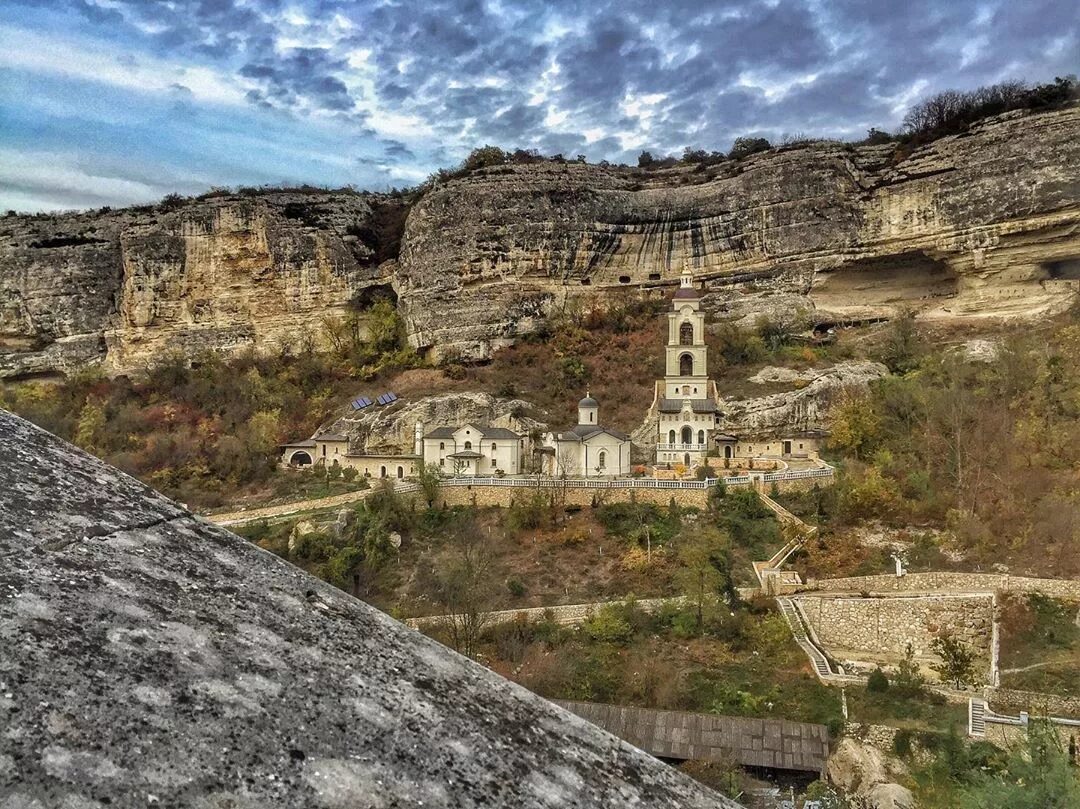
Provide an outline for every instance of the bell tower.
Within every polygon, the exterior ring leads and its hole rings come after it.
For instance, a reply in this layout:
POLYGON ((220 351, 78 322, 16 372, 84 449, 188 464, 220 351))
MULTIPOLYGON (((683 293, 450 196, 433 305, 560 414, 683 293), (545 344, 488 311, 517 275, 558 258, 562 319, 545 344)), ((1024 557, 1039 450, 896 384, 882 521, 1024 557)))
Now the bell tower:
POLYGON ((669 330, 666 350, 665 397, 671 399, 687 398, 700 399, 708 397, 707 348, 704 341, 705 316, 701 309, 700 294, 694 285, 690 267, 685 267, 681 275, 680 286, 673 298, 673 311, 668 314, 669 330))

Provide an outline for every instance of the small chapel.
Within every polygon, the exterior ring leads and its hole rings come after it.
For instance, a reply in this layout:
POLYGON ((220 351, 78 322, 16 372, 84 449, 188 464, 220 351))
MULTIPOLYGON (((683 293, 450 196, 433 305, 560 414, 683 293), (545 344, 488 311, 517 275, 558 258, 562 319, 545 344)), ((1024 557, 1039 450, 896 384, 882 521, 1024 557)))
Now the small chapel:
POLYGON ((578 404, 578 424, 566 431, 545 434, 542 449, 544 472, 555 477, 613 477, 629 475, 631 468, 631 438, 623 432, 600 425, 600 403, 587 392, 585 397, 578 404))
POLYGON ((657 383, 657 400, 655 404, 658 414, 657 463, 681 464, 689 468, 705 464, 707 455, 712 446, 718 418, 716 385, 708 378, 707 347, 705 341, 705 314, 701 308, 701 297, 693 282, 690 270, 686 267, 681 275, 680 284, 672 299, 672 310, 668 315, 665 378, 657 383))

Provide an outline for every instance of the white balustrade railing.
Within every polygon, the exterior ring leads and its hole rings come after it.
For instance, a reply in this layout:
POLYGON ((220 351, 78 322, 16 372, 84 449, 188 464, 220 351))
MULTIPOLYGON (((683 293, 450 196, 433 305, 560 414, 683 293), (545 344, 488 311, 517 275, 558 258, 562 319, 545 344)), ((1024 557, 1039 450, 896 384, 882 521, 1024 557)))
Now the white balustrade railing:
MULTIPOLYGON (((668 480, 648 478, 612 478, 608 479, 533 477, 522 476, 488 477, 459 476, 441 478, 440 486, 485 486, 504 487, 622 489, 630 488, 653 489, 706 489, 721 482, 728 486, 749 485, 754 477, 753 473, 721 478, 710 478, 702 481, 668 480)), ((760 475, 765 482, 808 478, 829 477, 834 474, 831 466, 819 469, 787 471, 760 475)))
POLYGON ((662 443, 657 445, 657 449, 661 451, 688 451, 699 452, 708 450, 708 445, 700 443, 662 443))
POLYGON ((823 477, 832 477, 835 470, 831 467, 823 467, 819 468, 806 470, 789 470, 781 472, 766 473, 763 477, 764 482, 823 477))

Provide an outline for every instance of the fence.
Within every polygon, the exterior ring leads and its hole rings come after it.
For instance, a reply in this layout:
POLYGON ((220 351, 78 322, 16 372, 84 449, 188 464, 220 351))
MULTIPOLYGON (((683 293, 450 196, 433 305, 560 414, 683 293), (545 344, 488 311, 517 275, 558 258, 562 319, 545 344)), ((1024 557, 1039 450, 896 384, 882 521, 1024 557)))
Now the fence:
MULTIPOLYGON (((605 480, 568 478, 564 479, 545 477, 538 478, 516 477, 448 477, 440 481, 440 486, 476 486, 603 489, 679 489, 696 490, 707 489, 721 482, 727 486, 750 485, 754 478, 753 473, 722 478, 711 478, 700 481, 662 480, 647 478, 629 478, 605 480)), ((776 482, 801 479, 830 477, 835 473, 831 467, 808 470, 792 470, 761 475, 761 479, 767 482, 776 482)))

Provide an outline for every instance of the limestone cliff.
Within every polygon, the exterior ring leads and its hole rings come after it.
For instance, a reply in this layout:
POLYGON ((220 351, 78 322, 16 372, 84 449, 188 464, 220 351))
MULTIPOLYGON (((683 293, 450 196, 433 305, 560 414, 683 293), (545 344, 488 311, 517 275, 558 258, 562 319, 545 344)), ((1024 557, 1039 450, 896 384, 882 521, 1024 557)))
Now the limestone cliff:
POLYGON ((322 318, 344 314, 354 298, 373 285, 389 285, 393 262, 378 263, 377 245, 369 244, 378 206, 402 204, 390 199, 351 193, 278 193, 252 196, 219 196, 191 203, 55 216, 5 217, 0 226, 0 376, 72 371, 92 362, 102 362, 110 372, 141 368, 175 350, 190 355, 202 349, 278 349, 318 337, 322 318))
POLYGON ((367 194, 278 192, 214 197, 172 206, 54 216, 8 217, 0 220, 0 377, 71 370, 96 361, 112 371, 136 369, 172 350, 275 348, 317 335, 322 316, 343 313, 355 297, 374 285, 393 288, 416 347, 480 358, 536 328, 569 297, 631 289, 644 294, 665 294, 686 262, 705 283, 707 307, 729 318, 800 306, 820 322, 886 317, 902 306, 916 307, 926 318, 1037 317, 1068 307, 1080 286, 1080 106, 1048 112, 1015 112, 977 124, 964 134, 937 140, 897 162, 894 144, 859 147, 829 142, 789 147, 698 170, 686 167, 654 172, 574 163, 491 167, 423 190, 410 210, 404 200, 367 194))
POLYGON ((539 311, 554 308, 568 295, 594 294, 622 287, 658 290, 672 284, 686 262, 705 283, 709 307, 733 315, 752 313, 778 297, 787 308, 805 295, 821 321, 889 316, 900 306, 919 307, 927 317, 1038 316, 1069 306, 1080 280, 1080 106, 1042 114, 1012 113, 976 125, 968 133, 935 141, 894 166, 892 145, 858 147, 840 144, 819 144, 764 153, 701 172, 686 168, 654 173, 576 164, 493 167, 433 189, 414 208, 405 226, 398 285, 417 344, 453 348, 477 357, 533 328, 539 311))

